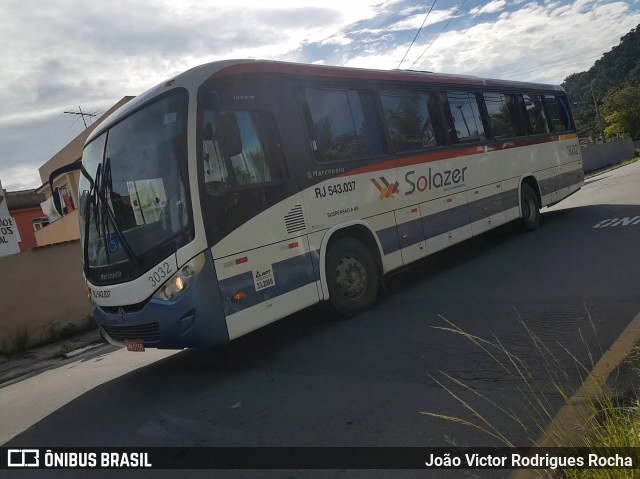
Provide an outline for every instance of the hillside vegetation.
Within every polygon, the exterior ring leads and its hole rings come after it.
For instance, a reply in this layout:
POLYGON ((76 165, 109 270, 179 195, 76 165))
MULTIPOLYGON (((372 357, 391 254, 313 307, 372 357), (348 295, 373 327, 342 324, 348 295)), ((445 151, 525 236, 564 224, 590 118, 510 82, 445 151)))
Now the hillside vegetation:
POLYGON ((580 136, 596 139, 600 136, 594 102, 594 96, 602 115, 606 137, 630 137, 640 140, 640 25, 621 38, 620 43, 596 61, 589 70, 569 75, 562 84, 572 103, 580 136))

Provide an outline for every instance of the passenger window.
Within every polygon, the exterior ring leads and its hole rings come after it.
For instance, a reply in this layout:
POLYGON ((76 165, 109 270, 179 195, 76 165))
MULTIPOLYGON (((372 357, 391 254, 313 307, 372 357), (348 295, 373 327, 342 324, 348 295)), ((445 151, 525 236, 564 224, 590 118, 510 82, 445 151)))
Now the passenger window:
POLYGON ((308 125, 312 141, 312 147, 318 161, 328 161, 358 159, 371 155, 378 155, 386 153, 387 149, 372 94, 367 91, 340 89, 308 88, 305 90, 310 124, 308 125))
POLYGON ((523 97, 527 120, 527 124, 529 129, 529 133, 534 134, 549 133, 549 128, 544 110, 542 99, 542 96, 538 95, 525 95, 523 97))
POLYGON ((450 114, 453 124, 449 127, 454 134, 452 139, 455 143, 474 142, 486 140, 486 136, 478 104, 478 99, 476 93, 472 92, 448 92, 447 96, 450 114))
POLYGON ((493 136, 494 139, 498 139, 516 136, 520 136, 525 134, 518 108, 517 101, 514 95, 495 93, 484 93, 484 97, 493 136))
POLYGON ((551 95, 545 95, 545 103, 551 126, 552 131, 559 132, 567 131, 573 129, 571 122, 571 118, 566 100, 564 97, 558 97, 551 95))
POLYGON ((379 92, 392 146, 395 151, 400 152, 419 150, 446 144, 446 137, 437 107, 435 94, 420 92, 403 92, 386 90, 379 92))

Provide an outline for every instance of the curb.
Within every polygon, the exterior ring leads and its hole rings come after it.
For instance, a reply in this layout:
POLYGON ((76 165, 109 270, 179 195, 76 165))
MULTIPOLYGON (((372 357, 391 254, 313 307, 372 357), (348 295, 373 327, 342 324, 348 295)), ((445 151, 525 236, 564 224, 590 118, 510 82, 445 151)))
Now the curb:
POLYGON ((65 364, 65 360, 74 359, 88 352, 107 344, 99 335, 98 330, 83 333, 71 338, 28 350, 19 357, 4 360, 0 361, 0 388, 56 366, 65 364), (63 354, 64 348, 73 348, 63 354))

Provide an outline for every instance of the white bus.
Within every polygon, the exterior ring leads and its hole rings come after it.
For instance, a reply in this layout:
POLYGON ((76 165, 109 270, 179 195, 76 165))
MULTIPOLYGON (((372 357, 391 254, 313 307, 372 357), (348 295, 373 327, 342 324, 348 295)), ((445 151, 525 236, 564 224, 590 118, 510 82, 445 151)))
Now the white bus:
POLYGON ((526 229, 538 228, 541 208, 556 203, 576 191, 584 184, 581 154, 567 98, 560 86, 408 71, 381 71, 266 61, 240 60, 209 63, 185 72, 130 101, 98 126, 87 140, 82 160, 79 198, 84 274, 100 331, 110 342, 136 350, 216 345, 225 343, 320 301, 328 301, 342 314, 355 315, 372 306, 384 275, 442 249, 510 221, 519 220, 526 229))

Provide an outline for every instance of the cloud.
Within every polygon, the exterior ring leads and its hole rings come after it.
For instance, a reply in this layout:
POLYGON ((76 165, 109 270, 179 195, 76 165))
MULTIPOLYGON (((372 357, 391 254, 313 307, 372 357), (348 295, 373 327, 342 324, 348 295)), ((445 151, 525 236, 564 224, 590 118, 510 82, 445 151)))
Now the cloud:
MULTIPOLYGON (((81 131, 79 125, 61 112, 81 106, 86 111, 104 111, 125 95, 137 95, 169 77, 201 63, 228 58, 259 58, 388 69, 397 67, 432 4, 413 0, 274 0, 264 3, 253 0, 218 0, 209 3, 198 0, 154 0, 94 2, 79 0, 50 0, 28 9, 21 0, 4 0, 0 20, 0 80, 4 86, 0 91, 0 178, 5 186, 39 183, 37 169, 81 131)), ((563 63, 560 59, 596 50, 603 51, 618 43, 620 37, 640 23, 637 3, 629 1, 580 0, 516 1, 494 0, 480 7, 434 8, 403 65, 408 67, 426 50, 414 68, 426 70, 559 83, 570 73, 588 68, 593 62, 587 54, 563 63), (451 22, 441 36, 437 36, 447 22, 451 22), (547 67, 539 64, 560 60, 547 67)))
POLYGON ((485 14, 494 13, 498 12, 504 9, 507 4, 507 0, 494 0, 481 7, 476 7, 470 10, 470 14, 474 16, 485 14))
POLYGON ((376 34, 386 32, 409 31, 417 31, 422 25, 424 20, 424 27, 437 24, 456 17, 459 10, 456 7, 444 10, 433 10, 425 21, 426 12, 410 16, 398 21, 377 29, 365 29, 357 32, 376 34))
POLYGON ((73 120, 61 113, 79 106, 88 111, 105 110, 125 95, 137 95, 174 74, 205 62, 228 58, 297 59, 301 45, 310 44, 341 48, 353 40, 341 33, 351 24, 371 18, 392 7, 398 1, 383 2, 368 0, 325 0, 320 4, 306 0, 275 0, 262 4, 247 0, 218 0, 212 3, 197 1, 142 0, 138 1, 113 0, 108 4, 75 0, 51 0, 34 8, 25 8, 23 1, 5 0, 0 18, 0 39, 4 47, 0 51, 0 79, 4 87, 0 90, 0 124, 4 131, 0 138, 0 177, 7 186, 38 183, 37 168, 43 164, 80 131, 68 129, 73 120), (27 168, 34 168, 35 174, 26 174, 27 168), (32 180, 18 181, 21 174, 32 180))
MULTIPOLYGON (((603 53, 619 42, 619 38, 640 23, 640 13, 627 2, 621 1, 579 0, 575 2, 530 2, 495 16, 466 24, 463 18, 453 19, 447 30, 431 45, 439 28, 420 35, 403 65, 411 65, 423 51, 427 50, 413 68, 421 70, 465 74, 559 84, 569 74, 587 69, 592 65, 597 52, 603 53), (573 57, 570 61, 562 62, 565 57, 573 57), (545 65, 555 60, 554 65, 545 65)), ((409 37, 404 45, 392 44, 377 48, 375 52, 353 50, 343 58, 344 64, 372 68, 396 66, 404 54, 411 39, 409 37)))

